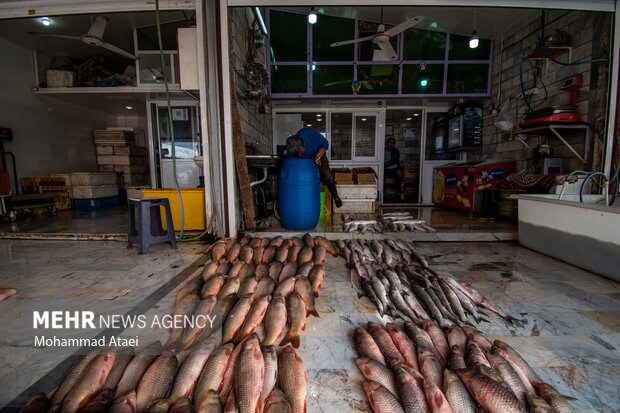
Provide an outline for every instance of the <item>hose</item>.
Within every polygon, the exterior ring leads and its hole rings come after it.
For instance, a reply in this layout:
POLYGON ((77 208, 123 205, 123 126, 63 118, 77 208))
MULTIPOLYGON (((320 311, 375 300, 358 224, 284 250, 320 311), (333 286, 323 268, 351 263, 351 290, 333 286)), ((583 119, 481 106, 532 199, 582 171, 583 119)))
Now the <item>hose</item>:
MULTIPOLYGON (((585 185, 589 179, 590 179, 594 176, 602 176, 609 184, 609 179, 601 172, 594 172, 587 175, 585 180, 581 183, 579 195, 580 203, 583 203, 583 192, 585 185)), ((608 205, 608 195, 609 194, 605 193, 606 200, 608 205)))
POLYGON ((527 107, 528 111, 533 111, 533 108, 529 101, 528 95, 526 94, 523 76, 523 64, 525 57, 522 55, 519 66, 519 81, 521 93, 524 101, 527 107))
POLYGON ((184 229, 184 207, 177 176, 175 143, 172 110, 170 94, 168 81, 166 73, 166 67, 163 49, 163 44, 161 30, 160 12, 159 5, 159 0, 155 0, 156 12, 156 24, 159 50, 160 60, 164 83, 165 93, 167 104, 168 120, 171 142, 171 153, 173 164, 173 176, 179 202, 180 206, 181 224, 179 239, 183 239, 184 229))

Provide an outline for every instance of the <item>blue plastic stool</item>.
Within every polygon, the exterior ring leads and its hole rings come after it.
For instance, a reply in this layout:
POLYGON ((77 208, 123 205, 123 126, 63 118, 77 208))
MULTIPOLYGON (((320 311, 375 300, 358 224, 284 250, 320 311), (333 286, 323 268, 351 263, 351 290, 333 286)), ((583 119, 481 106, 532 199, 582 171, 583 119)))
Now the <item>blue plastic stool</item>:
POLYGON ((129 211, 128 238, 128 248, 132 247, 134 242, 138 243, 139 247, 139 254, 143 254, 148 253, 150 245, 169 241, 173 249, 177 248, 176 240, 169 201, 167 198, 154 198, 132 199, 128 199, 129 211), (166 218, 166 230, 163 229, 161 222, 161 216, 160 207, 164 207, 166 218))

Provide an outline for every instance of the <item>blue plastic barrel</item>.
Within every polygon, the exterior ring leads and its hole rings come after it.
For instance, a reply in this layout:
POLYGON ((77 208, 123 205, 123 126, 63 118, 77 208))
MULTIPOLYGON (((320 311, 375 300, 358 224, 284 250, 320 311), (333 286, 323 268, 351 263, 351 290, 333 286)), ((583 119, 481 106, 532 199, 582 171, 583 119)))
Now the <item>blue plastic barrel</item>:
POLYGON ((318 222, 320 213, 320 176, 318 167, 312 159, 290 158, 285 158, 282 164, 279 175, 278 208, 282 225, 286 228, 292 230, 309 230, 315 228, 318 222))

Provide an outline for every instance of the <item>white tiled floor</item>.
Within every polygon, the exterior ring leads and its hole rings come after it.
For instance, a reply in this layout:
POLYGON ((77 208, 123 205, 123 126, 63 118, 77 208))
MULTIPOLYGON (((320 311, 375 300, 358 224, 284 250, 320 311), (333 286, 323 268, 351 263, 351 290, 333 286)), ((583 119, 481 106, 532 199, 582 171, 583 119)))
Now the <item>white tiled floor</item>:
MULTIPOLYGON (((528 321, 524 327, 509 326, 496 317, 478 327, 490 337, 500 337, 515 347, 535 368, 542 378, 557 386, 561 392, 575 398, 574 405, 579 412, 613 412, 620 403, 620 285, 511 243, 434 243, 417 244, 437 271, 451 273, 459 279, 468 281, 505 311, 528 321)), ((143 309, 148 313, 169 313, 176 290, 157 297, 158 288, 176 277, 189 265, 201 257, 202 245, 181 243, 179 250, 172 250, 165 244, 152 247, 151 255, 139 256, 119 242, 0 241, 1 286, 18 288, 20 294, 0 304, 0 405, 4 405, 56 367, 72 352, 33 348, 32 309, 40 307, 69 309, 85 307, 104 312, 124 312, 134 307, 146 297, 154 296, 151 308, 143 309)), ((360 412, 369 410, 361 385, 361 377, 353 362, 355 356, 350 340, 353 328, 360 323, 380 319, 366 298, 358 299, 350 285, 343 260, 329 257, 326 263, 327 277, 316 303, 320 318, 309 318, 299 351, 308 371, 308 412, 360 412)), ((164 331, 152 330, 145 334, 143 343, 168 337, 164 331)))

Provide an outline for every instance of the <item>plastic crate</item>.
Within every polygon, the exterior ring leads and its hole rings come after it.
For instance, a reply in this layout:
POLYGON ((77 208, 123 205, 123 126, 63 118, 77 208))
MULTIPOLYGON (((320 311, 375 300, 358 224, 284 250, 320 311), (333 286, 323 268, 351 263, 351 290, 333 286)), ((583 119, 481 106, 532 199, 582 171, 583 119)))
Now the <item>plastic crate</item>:
MULTIPOLYGON (((205 202, 205 192, 204 188, 182 188, 180 189, 184 210, 184 230, 204 230, 206 227, 205 202)), ((156 197, 164 197, 169 199, 174 227, 178 232, 181 228, 181 210, 178 195, 176 189, 172 188, 161 188, 157 189, 143 189, 143 198, 156 197)), ((165 230, 165 216, 162 211, 162 225, 165 230)))
POLYGON ((62 211, 69 210, 71 207, 70 197, 68 191, 61 191, 63 192, 58 192, 54 201, 54 206, 55 206, 57 210, 62 211))
POLYGON ((21 187, 21 189, 24 194, 30 194, 37 193, 38 191, 38 178, 26 177, 24 177, 20 179, 21 187))
POLYGON ((85 199, 81 199, 71 198, 71 204, 73 209, 87 209, 85 208, 93 209, 97 209, 105 207, 115 206, 119 205, 119 196, 109 196, 111 197, 95 198, 85 199))

